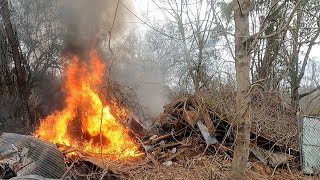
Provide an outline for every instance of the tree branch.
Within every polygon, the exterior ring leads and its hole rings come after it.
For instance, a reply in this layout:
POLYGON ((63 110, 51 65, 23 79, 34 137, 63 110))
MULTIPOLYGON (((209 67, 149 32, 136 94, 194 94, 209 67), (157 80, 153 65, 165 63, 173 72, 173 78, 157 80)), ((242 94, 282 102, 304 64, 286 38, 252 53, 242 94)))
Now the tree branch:
MULTIPOLYGON (((264 26, 268 18, 265 18, 264 22, 263 22, 261 27, 258 33, 254 34, 250 36, 242 42, 245 43, 249 41, 251 42, 252 40, 252 46, 251 44, 250 50, 254 48, 258 39, 263 39, 270 38, 278 34, 287 30, 292 19, 293 19, 294 15, 298 8, 301 1, 302 0, 299 0, 296 4, 292 11, 291 12, 285 25, 277 31, 273 33, 268 35, 262 36, 261 35, 264 30, 264 26)), ((269 16, 271 13, 268 14, 268 15, 269 16)))
MULTIPOLYGON (((314 37, 312 37, 312 39, 310 41, 306 54, 304 58, 300 73, 298 79, 299 83, 301 81, 304 75, 306 66, 309 59, 309 56, 313 46, 315 43, 315 42, 319 36, 320 34, 320 29, 319 29, 314 37)), ((318 19, 317 24, 319 28, 320 26, 320 19, 318 19)))
POLYGON ((301 99, 306 96, 310 95, 320 89, 320 85, 317 86, 317 87, 311 90, 299 95, 299 99, 301 99))

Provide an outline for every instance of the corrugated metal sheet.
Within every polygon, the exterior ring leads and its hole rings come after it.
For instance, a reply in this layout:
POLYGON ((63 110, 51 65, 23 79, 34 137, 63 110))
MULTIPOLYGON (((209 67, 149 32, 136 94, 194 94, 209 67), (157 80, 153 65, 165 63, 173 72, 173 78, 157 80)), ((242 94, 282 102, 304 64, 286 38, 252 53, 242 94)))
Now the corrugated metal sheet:
POLYGON ((300 120, 299 124, 300 128, 300 145, 301 161, 302 169, 303 173, 308 174, 319 174, 320 172, 320 120, 319 118, 311 117, 302 117, 300 120))
POLYGON ((42 176, 48 178, 60 178, 65 171, 64 157, 62 153, 58 149, 55 145, 52 144, 31 136, 20 135, 16 134, 8 133, 3 133, 0 137, 0 154, 2 157, 6 157, 10 151, 14 150, 12 144, 20 151, 24 148, 28 148, 28 157, 34 161, 35 167, 36 168, 32 167, 30 174, 42 176))

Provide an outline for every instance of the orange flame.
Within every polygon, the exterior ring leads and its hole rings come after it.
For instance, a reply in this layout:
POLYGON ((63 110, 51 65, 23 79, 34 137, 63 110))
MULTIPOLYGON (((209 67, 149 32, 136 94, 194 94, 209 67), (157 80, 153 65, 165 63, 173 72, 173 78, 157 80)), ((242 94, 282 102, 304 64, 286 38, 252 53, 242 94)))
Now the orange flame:
MULTIPOLYGON (((105 67, 95 51, 91 50, 90 55, 90 61, 84 62, 77 56, 73 56, 71 63, 67 69, 66 74, 67 78, 66 83, 66 90, 67 94, 66 101, 66 107, 62 110, 54 113, 43 120, 34 135, 42 139, 49 141, 53 143, 64 144, 68 146, 76 146, 85 151, 95 153, 101 153, 111 159, 119 159, 139 156, 138 147, 128 134, 128 129, 121 125, 118 120, 114 117, 110 111, 110 106, 103 107, 103 104, 98 94, 94 89, 94 87, 102 82, 102 75, 105 67)), ((122 109, 115 109, 114 112, 123 112, 122 109)))

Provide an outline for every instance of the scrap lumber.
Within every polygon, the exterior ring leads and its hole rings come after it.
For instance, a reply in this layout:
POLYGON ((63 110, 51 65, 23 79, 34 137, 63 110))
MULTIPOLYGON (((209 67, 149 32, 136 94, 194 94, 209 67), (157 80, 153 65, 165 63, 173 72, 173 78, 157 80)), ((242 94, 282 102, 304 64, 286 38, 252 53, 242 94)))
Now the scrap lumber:
POLYGON ((169 111, 169 112, 173 111, 177 106, 178 108, 180 104, 181 106, 183 101, 184 102, 190 98, 188 97, 181 97, 183 98, 179 98, 168 104, 166 104, 163 108, 166 110, 164 111, 169 111))
POLYGON ((178 156, 185 152, 186 149, 182 149, 180 150, 178 151, 180 152, 177 152, 170 156, 166 159, 164 160, 166 161, 170 161, 177 157, 178 156))
POLYGON ((182 132, 175 133, 171 133, 171 132, 166 134, 153 138, 152 138, 143 142, 144 145, 149 144, 160 142, 160 141, 171 138, 175 136, 179 136, 182 135, 182 132))
MULTIPOLYGON (((143 142, 143 144, 152 144, 146 152, 151 153, 155 161, 167 162, 184 157, 189 155, 190 149, 197 148, 192 142, 190 146, 184 147, 184 145, 178 143, 184 141, 185 136, 176 136, 173 138, 170 131, 174 130, 177 131, 182 130, 184 131, 184 135, 191 134, 193 138, 199 139, 198 135, 200 134, 207 144, 206 148, 213 147, 218 151, 232 156, 233 152, 234 138, 234 132, 232 121, 224 114, 220 114, 218 109, 210 109, 200 96, 188 96, 174 100, 171 104, 164 105, 164 111, 162 114, 160 121, 160 128, 164 134, 159 136, 153 137, 143 142), (181 152, 183 148, 188 148, 182 152, 181 152), (173 155, 170 151, 176 152, 173 155), (217 142, 221 140, 224 142, 217 142)), ((293 158, 292 151, 292 147, 289 154, 287 154, 288 147, 280 143, 270 135, 253 127, 251 130, 251 146, 252 144, 251 153, 253 154, 266 165, 270 165, 274 167, 286 163, 293 158)), ((204 145, 199 140, 197 145, 204 145)))
POLYGON ((149 130, 144 126, 139 117, 132 112, 129 112, 129 115, 128 120, 126 126, 132 130, 136 133, 140 135, 140 136, 144 136, 148 134, 149 133, 154 133, 154 129, 149 130))
POLYGON ((258 159, 266 165, 271 165, 272 167, 276 167, 280 165, 280 164, 284 164, 288 162, 289 160, 293 158, 293 156, 285 153, 280 152, 276 152, 268 150, 263 149, 257 146, 254 146, 250 148, 250 152, 255 155, 258 159))
POLYGON ((181 136, 177 136, 173 139, 172 134, 170 137, 166 135, 169 138, 161 140, 161 141, 157 143, 151 148, 146 151, 146 156, 149 162, 151 161, 153 164, 158 165, 159 163, 163 163, 171 161, 177 161, 178 159, 182 159, 189 158, 193 156, 203 153, 204 148, 205 147, 200 145, 197 143, 203 142, 197 137, 192 136, 190 137, 181 136))
POLYGON ((107 166, 103 159, 99 158, 97 158, 89 156, 84 156, 79 159, 81 161, 86 161, 91 163, 103 169, 109 168, 111 167, 107 167, 107 166))
POLYGON ((188 110, 184 110, 184 113, 182 114, 182 118, 190 125, 193 127, 194 127, 195 123, 199 120, 198 115, 199 117, 199 112, 192 110, 194 111, 188 110))
MULTIPOLYGON (((218 142, 215 137, 215 128, 212 120, 209 113, 206 103, 203 102, 200 97, 196 96, 196 97, 192 96, 180 98, 164 106, 164 113, 176 118, 177 119, 172 119, 171 126, 176 130, 182 129, 181 120, 185 122, 195 129, 197 124, 197 128, 201 133, 206 143, 210 145, 218 142), (203 125, 202 121, 205 123, 203 125)), ((162 116, 162 122, 167 125, 168 121, 162 116)))
POLYGON ((208 129, 208 131, 210 135, 210 136, 214 136, 215 130, 213 123, 208 113, 208 109, 205 107, 205 103, 200 100, 200 97, 196 97, 196 102, 193 103, 193 104, 197 110, 198 108, 201 113, 203 119, 208 129))

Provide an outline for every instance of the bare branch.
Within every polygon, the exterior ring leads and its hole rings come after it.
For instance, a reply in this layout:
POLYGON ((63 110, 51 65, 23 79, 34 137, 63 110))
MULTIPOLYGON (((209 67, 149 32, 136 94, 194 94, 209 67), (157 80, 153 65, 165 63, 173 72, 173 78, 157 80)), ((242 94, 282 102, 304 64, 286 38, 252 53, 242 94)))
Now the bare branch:
POLYGON ((299 95, 299 99, 301 99, 306 96, 310 95, 320 89, 320 85, 317 86, 317 87, 311 90, 299 95))
MULTIPOLYGON (((306 54, 304 57, 303 63, 301 69, 298 79, 298 81, 301 81, 304 75, 306 66, 309 59, 309 56, 313 46, 315 43, 315 42, 319 36, 320 34, 320 29, 319 29, 314 37, 312 37, 312 39, 310 41, 306 54)), ((318 27, 320 27, 320 18, 317 22, 318 27)))
MULTIPOLYGON (((298 8, 300 4, 301 0, 299 0, 296 4, 291 13, 288 19, 287 20, 286 24, 284 26, 274 33, 268 35, 262 36, 261 37, 262 31, 263 33, 265 28, 264 25, 265 25, 267 21, 267 17, 262 24, 261 28, 260 28, 259 32, 249 37, 242 42, 244 43, 249 41, 253 41, 251 46, 250 49, 252 49, 256 44, 258 39, 263 39, 270 38, 287 30, 292 19, 293 19, 294 15, 298 8)), ((268 14, 268 15, 269 16, 271 13, 268 14)))

